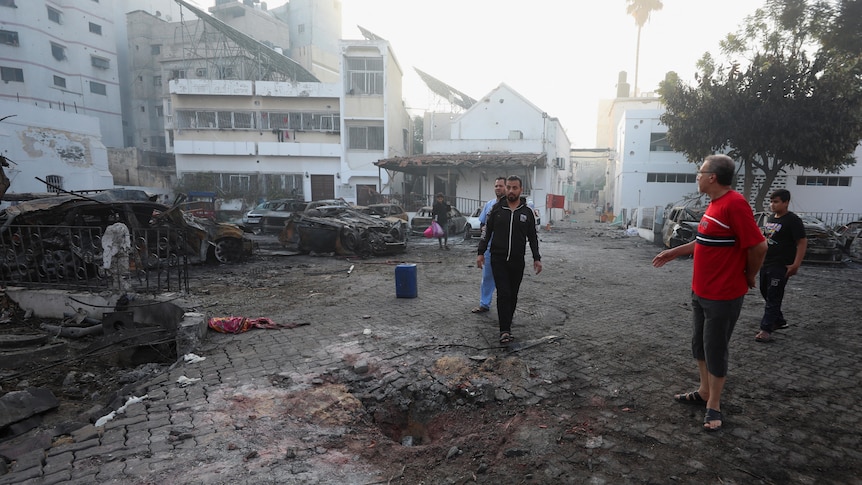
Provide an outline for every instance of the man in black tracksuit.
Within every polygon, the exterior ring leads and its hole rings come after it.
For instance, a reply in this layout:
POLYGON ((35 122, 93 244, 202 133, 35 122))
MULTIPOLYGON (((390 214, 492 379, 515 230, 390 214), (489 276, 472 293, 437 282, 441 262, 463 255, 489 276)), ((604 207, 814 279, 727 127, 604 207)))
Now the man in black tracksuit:
POLYGON ((517 298, 525 267, 526 242, 529 241, 535 274, 539 274, 542 270, 534 215, 531 209, 527 206, 526 199, 521 197, 522 183, 518 176, 509 176, 506 182, 506 197, 496 204, 488 215, 484 232, 480 239, 478 246, 477 267, 481 269, 485 265, 484 254, 490 240, 490 262, 497 291, 497 308, 500 332, 500 342, 505 344, 512 341, 511 325, 517 302, 517 298))

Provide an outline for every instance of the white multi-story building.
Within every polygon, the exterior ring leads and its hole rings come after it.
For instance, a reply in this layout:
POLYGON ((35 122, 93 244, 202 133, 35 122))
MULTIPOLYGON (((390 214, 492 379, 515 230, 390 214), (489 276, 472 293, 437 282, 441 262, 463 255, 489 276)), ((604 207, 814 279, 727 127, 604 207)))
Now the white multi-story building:
MULTIPOLYGON (((697 193, 696 166, 688 161, 682 153, 672 151, 666 139, 667 127, 659 121, 663 108, 650 109, 631 109, 625 110, 617 126, 613 150, 615 157, 612 164, 613 194, 613 204, 615 208, 659 207, 676 204, 697 193)), ((794 212, 824 213, 833 212, 862 213, 862 192, 855 188, 862 183, 862 166, 856 164, 838 173, 825 174, 797 167, 789 168, 773 182, 772 189, 786 188, 792 193, 791 208, 794 212)), ((862 159, 862 147, 858 147, 855 154, 857 160, 862 159)), ((764 180, 761 174, 755 178, 755 185, 764 180)), ((742 176, 737 179, 737 189, 741 190, 742 176)), ((755 210, 764 210, 762 205, 755 210)))
POLYGON ((171 15, 158 0, 124 0, 129 12, 123 22, 129 44, 120 48, 121 62, 128 64, 127 103, 124 109, 130 146, 153 151, 172 151, 171 130, 165 124, 165 111, 170 112, 168 82, 177 79, 200 80, 274 80, 268 66, 278 66, 278 61, 296 66, 308 73, 308 78, 299 80, 318 80, 331 83, 339 81, 339 42, 341 27, 341 2, 322 2, 310 0, 294 0, 277 9, 267 10, 265 2, 242 2, 235 0, 217 0, 209 15, 186 2, 174 2, 171 15), (257 51, 268 56, 262 58, 257 51))
POLYGON ((170 82, 172 112, 169 124, 173 129, 178 180, 185 189, 218 190, 228 198, 296 197, 313 200, 341 197, 353 203, 368 203, 371 195, 382 191, 389 181, 373 163, 380 159, 410 153, 412 142, 411 122, 403 103, 401 91, 402 70, 387 41, 343 41, 339 83, 177 79, 170 82))
POLYGON ((123 147, 123 137, 120 89, 112 2, 105 0, 2 0, 0 6, 0 99, 51 110, 90 116, 99 119, 102 143, 110 147, 123 147))

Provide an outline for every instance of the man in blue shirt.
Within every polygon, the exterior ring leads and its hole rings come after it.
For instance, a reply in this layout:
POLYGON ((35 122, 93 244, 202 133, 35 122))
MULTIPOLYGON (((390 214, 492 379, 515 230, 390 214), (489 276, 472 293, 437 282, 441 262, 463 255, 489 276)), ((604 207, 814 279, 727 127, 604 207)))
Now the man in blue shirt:
MULTIPOLYGON (((490 264, 486 264, 482 269, 482 277, 480 291, 480 302, 479 306, 472 309, 471 313, 484 313, 489 311, 495 287, 495 283, 490 264)), ((505 194, 506 190, 505 185, 506 181, 506 177, 496 177, 494 187, 495 197, 487 201, 479 215, 479 220, 484 233, 487 216, 491 209, 505 194)), ((490 243, 485 252, 485 260, 490 262, 490 243)))

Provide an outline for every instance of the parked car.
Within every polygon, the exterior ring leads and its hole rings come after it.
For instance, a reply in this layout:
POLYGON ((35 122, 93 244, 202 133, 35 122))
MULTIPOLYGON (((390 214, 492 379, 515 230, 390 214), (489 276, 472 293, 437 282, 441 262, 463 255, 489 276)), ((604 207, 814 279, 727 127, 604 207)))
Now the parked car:
MULTIPOLYGON (((411 228, 412 233, 417 234, 423 234, 425 230, 430 226, 432 218, 432 206, 426 206, 419 209, 416 214, 412 219, 411 228)), ((461 233, 465 228, 466 222, 466 218, 458 209, 451 207, 449 213, 449 218, 447 232, 449 236, 461 233)))
POLYGON ((260 218, 259 227, 261 233, 278 233, 282 230, 293 213, 304 210, 307 204, 305 201, 294 199, 282 199, 271 207, 263 211, 260 218))
POLYGON ((273 200, 265 201, 259 204, 244 214, 242 221, 243 225, 253 230, 259 229, 260 222, 263 215, 269 210, 275 207, 285 199, 275 199, 273 200))
MULTIPOLYGON (((817 218, 800 213, 799 215, 804 225, 807 241, 807 247, 803 262, 814 263, 839 263, 844 260, 844 256, 837 234, 823 222, 817 218)), ((758 212, 753 215, 758 226, 764 229, 770 213, 768 212, 758 212)))
POLYGON ((474 237, 480 237, 482 230, 479 218, 479 216, 483 208, 479 206, 472 214, 466 218, 466 222, 464 226, 464 239, 468 240, 474 237))
POLYGON ((671 248, 685 244, 694 240, 697 234, 700 221, 704 214, 705 208, 678 206, 670 209, 664 221, 662 232, 662 241, 665 247, 671 248))

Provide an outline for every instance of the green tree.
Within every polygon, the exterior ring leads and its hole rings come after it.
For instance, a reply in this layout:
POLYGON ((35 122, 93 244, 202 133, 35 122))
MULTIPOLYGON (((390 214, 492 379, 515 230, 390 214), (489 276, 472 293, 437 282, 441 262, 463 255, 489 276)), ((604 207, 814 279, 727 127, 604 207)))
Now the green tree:
POLYGON ((687 86, 674 76, 669 76, 661 85, 659 92, 666 109, 660 120, 668 127, 668 141, 674 150, 685 153, 689 161, 697 163, 710 153, 725 152, 740 162, 744 172, 743 193, 758 210, 762 207, 776 177, 786 168, 797 166, 832 174, 856 162, 851 156, 862 137, 862 61, 858 52, 852 53, 826 47, 820 42, 824 35, 834 31, 834 20, 841 17, 841 10, 824 1, 809 5, 805 0, 767 0, 766 5, 747 18, 740 32, 729 35, 721 44, 722 51, 730 58, 734 56, 748 61, 730 61, 728 65, 717 65, 709 52, 698 61, 697 86, 687 86), (764 184, 754 188, 754 176, 757 169, 765 176, 764 184))
POLYGON ((638 96, 639 60, 639 56, 641 40, 641 32, 643 27, 648 21, 652 12, 660 10, 664 7, 660 0, 626 0, 627 4, 626 13, 634 17, 638 30, 636 52, 636 60, 633 95, 638 96))

